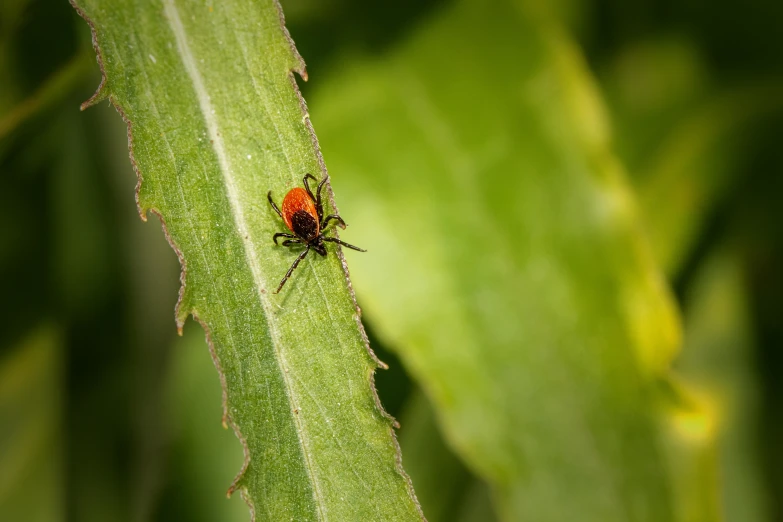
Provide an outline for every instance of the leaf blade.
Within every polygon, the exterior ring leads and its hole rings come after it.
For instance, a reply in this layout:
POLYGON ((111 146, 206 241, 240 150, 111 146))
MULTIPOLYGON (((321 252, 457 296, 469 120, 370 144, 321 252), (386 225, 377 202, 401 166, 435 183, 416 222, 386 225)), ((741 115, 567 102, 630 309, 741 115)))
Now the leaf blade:
POLYGON ((93 102, 106 95, 128 121, 132 159, 140 178, 137 197, 142 216, 149 211, 160 214, 168 238, 183 264, 183 283, 177 313, 180 328, 190 313, 204 325, 227 394, 225 414, 245 446, 246 464, 236 483, 259 520, 317 520, 379 517, 390 520, 418 520, 421 515, 406 477, 400 466, 390 419, 379 406, 370 382, 377 362, 369 352, 341 259, 331 255, 325 259, 308 258, 280 296, 270 294, 291 261, 290 254, 271 247, 271 234, 281 226, 263 197, 270 187, 276 195, 299 183, 305 172, 326 172, 291 72, 304 69, 282 25, 277 3, 268 0, 260 7, 242 1, 226 2, 215 8, 184 1, 106 3, 100 0, 85 0, 78 3, 93 26, 95 44, 106 75, 93 102))

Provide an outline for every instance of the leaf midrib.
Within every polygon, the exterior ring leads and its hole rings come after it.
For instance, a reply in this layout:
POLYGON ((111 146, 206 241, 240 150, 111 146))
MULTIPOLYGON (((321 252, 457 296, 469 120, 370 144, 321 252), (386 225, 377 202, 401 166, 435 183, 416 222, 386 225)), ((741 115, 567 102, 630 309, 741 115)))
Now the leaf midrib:
MULTIPOLYGON (((226 188, 228 203, 243 245, 247 262, 250 268, 256 292, 265 314, 271 342, 280 373, 285 384, 291 410, 297 402, 291 381, 286 372, 287 364, 281 349, 280 336, 277 326, 273 320, 272 305, 263 293, 261 270, 244 214, 223 141, 218 131, 218 124, 214 115, 210 99, 187 40, 187 36, 174 0, 164 0, 164 14, 176 40, 178 53, 191 80, 220 169, 226 188)), ((313 488, 313 493, 318 519, 325 520, 322 504, 319 500, 322 496, 313 470, 301 420, 298 415, 292 415, 309 482, 313 488)))

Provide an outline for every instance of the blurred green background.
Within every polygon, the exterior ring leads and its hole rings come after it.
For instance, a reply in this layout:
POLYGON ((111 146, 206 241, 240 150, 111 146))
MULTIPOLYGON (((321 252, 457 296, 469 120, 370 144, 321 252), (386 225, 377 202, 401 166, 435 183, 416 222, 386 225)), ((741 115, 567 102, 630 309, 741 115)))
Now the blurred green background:
MULTIPOLYGON (((156 223, 141 223, 133 197, 136 180, 128 160, 126 128, 106 103, 80 114, 78 105, 92 94, 99 80, 87 27, 66 1, 6 0, 0 8, 0 288, 2 292, 0 342, 0 521, 92 520, 250 520, 239 496, 226 501, 224 492, 242 463, 241 447, 231 431, 221 428, 220 386, 199 327, 189 322, 183 338, 177 337, 172 315, 179 284, 177 260, 156 223)), ((637 199, 642 229, 683 313, 684 347, 673 363, 685 386, 704 391, 718 406, 716 444, 704 458, 711 477, 700 490, 687 461, 671 487, 710 497, 716 512, 683 517, 688 520, 783 521, 783 244, 783 36, 783 2, 756 0, 741 5, 726 1, 557 1, 546 6, 564 29, 562 37, 577 44, 596 83, 612 128, 612 149, 622 164, 637 199)), ((308 66, 310 83, 300 83, 332 173, 337 201, 350 224, 362 211, 362 182, 341 173, 346 147, 339 121, 341 77, 358 67, 371 68, 404 51, 454 6, 451 1, 284 0, 288 28, 308 66)), ((446 447, 428 403, 395 354, 396 348, 369 314, 365 321, 374 349, 391 368, 375 375, 381 401, 400 420, 403 461, 429 520, 492 520, 496 516, 485 485, 446 447)), ((356 282, 360 299, 374 300, 364 269, 358 266, 356 282)), ((377 133, 399 131, 394 121, 375 118, 371 125, 377 133)), ((457 64, 448 74, 467 83, 471 74, 466 56, 464 70, 457 64)), ((502 92, 510 75, 497 69, 494 81, 502 92)), ((427 234, 427 220, 410 234, 427 234)), ((413 193, 411 201, 432 196, 413 193)))

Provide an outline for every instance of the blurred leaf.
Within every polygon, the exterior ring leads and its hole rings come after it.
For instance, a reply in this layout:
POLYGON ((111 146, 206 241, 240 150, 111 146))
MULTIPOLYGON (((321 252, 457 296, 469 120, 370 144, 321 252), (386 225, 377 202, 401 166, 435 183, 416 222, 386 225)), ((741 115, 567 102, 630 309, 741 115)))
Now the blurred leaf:
POLYGON ((783 149, 779 138, 783 135, 783 113, 779 113, 756 134, 754 157, 748 166, 748 172, 754 173, 734 196, 735 205, 730 220, 731 232, 735 234, 732 238, 740 246, 733 253, 742 259, 743 280, 747 285, 746 296, 751 317, 755 365, 760 395, 759 450, 769 505, 770 519, 776 521, 783 520, 783 477, 783 414, 783 381, 780 377, 783 373, 783 323, 780 312, 783 308, 783 229, 783 207, 780 203, 783 192, 783 149))
POLYGON ((57 140, 56 151, 51 164, 52 174, 49 207, 52 214, 52 230, 51 238, 53 251, 52 276, 59 298, 71 317, 88 318, 106 299, 106 294, 112 280, 115 258, 112 254, 116 239, 112 221, 108 217, 110 210, 108 184, 94 162, 95 148, 91 147, 89 126, 83 115, 75 111, 63 111, 49 124, 60 130, 51 137, 57 140))
POLYGON ((401 417, 400 446, 403 451, 405 467, 417 492, 417 496, 426 515, 428 522, 453 521, 459 512, 464 493, 474 479, 446 445, 439 434, 439 429, 435 422, 434 411, 423 394, 417 390, 408 400, 401 417))
POLYGON ((672 520, 669 477, 660 446, 654 391, 679 343, 678 319, 668 294, 640 236, 631 198, 618 165, 608 150, 605 119, 580 56, 554 23, 528 3, 496 2, 490 7, 477 0, 464 0, 379 61, 354 61, 315 94, 312 106, 336 184, 352 208, 353 233, 372 255, 351 257, 361 301, 384 342, 398 348, 405 363, 433 401, 448 442, 476 473, 491 482, 501 520, 672 520))
POLYGON ((488 522, 496 520, 493 509, 492 501, 489 488, 483 481, 474 480, 469 486, 469 488, 461 501, 459 514, 455 520, 458 522, 488 522))
POLYGON ((57 71, 36 91, 23 101, 19 103, 6 113, 0 112, 0 141, 25 121, 49 106, 59 101, 71 91, 72 87, 86 76, 90 62, 86 53, 80 53, 57 71))
POLYGON ((665 36, 634 44, 622 50, 602 77, 616 127, 618 149, 631 170, 655 253, 667 272, 688 284, 685 345, 675 367, 685 380, 677 385, 680 404, 670 413, 667 438, 680 515, 687 520, 768 520, 763 482, 759 469, 757 376, 750 370, 751 339, 745 304, 747 300, 734 257, 726 251, 702 260, 701 252, 712 238, 716 212, 735 202, 737 189, 762 179, 766 174, 746 165, 769 118, 783 109, 783 81, 773 76, 734 77, 732 82, 718 83, 708 61, 699 52, 701 41, 665 36))
POLYGON ((676 514, 672 519, 690 522, 706 522, 721 521, 718 481, 718 467, 715 416, 713 405, 701 392, 688 381, 675 377, 662 388, 667 392, 661 420, 662 437, 665 442, 665 453, 671 473, 674 510, 676 514))
POLYGON ((50 326, 42 326, 0 359, 0 463, 0 512, 3 520, 23 520, 29 522, 52 522, 65 519, 65 487, 63 479, 62 412, 62 346, 57 330, 50 326))
POLYGON ((0 42, 6 43, 13 31, 17 29, 21 22, 22 16, 31 0, 8 0, 3 4, 3 8, 0 12, 0 42))
POLYGON ((230 481, 243 460, 241 444, 231 432, 221 425, 221 386, 213 364, 208 354, 207 344, 201 332, 190 330, 174 346, 168 389, 170 417, 174 426, 172 442, 173 451, 170 475, 170 485, 164 499, 164 514, 159 520, 183 519, 193 522, 204 521, 246 521, 250 519, 245 505, 237 495, 228 500, 221 490, 230 481))
POLYGON ((738 164, 747 146, 750 124, 757 120, 783 108, 783 82, 759 82, 712 96, 692 110, 678 123, 656 151, 650 155, 650 160, 636 186, 646 220, 651 223, 651 242, 657 258, 668 273, 675 274, 698 238, 710 213, 728 193, 742 174, 738 164))
POLYGON ((183 264, 183 286, 176 315, 180 328, 190 313, 197 317, 207 330, 226 392, 225 417, 235 428, 245 446, 246 463, 231 490, 241 489, 257 518, 266 520, 357 519, 409 520, 421 518, 411 487, 400 467, 390 418, 383 413, 372 390, 372 373, 379 364, 368 349, 340 256, 309 257, 279 296, 270 294, 297 254, 271 244, 271 235, 283 226, 263 197, 270 188, 278 199, 307 172, 325 173, 304 106, 297 94, 292 71, 304 74, 303 64, 282 26, 278 6, 271 0, 260 5, 234 0, 214 6, 193 2, 166 0, 163 4, 85 0, 78 2, 93 27, 97 52, 107 77, 89 104, 108 97, 130 125, 132 160, 142 180, 137 198, 142 217, 150 210, 162 216, 168 236, 183 264))
POLYGON ((22 22, 24 14, 30 0, 6 0, 0 10, 0 78, 4 79, 0 92, 0 115, 4 115, 20 96, 20 91, 15 72, 14 54, 11 48, 11 43, 22 22))
MULTIPOLYGON (((123 279, 120 269, 122 234, 118 232, 113 213, 108 164, 100 162, 102 148, 95 136, 102 131, 94 128, 97 113, 80 114, 77 108, 80 98, 69 97, 70 105, 58 107, 47 123, 46 133, 36 138, 52 149, 42 170, 45 176, 35 188, 44 191, 47 225, 39 236, 47 240, 47 262, 43 270, 24 274, 32 282, 42 281, 39 293, 48 296, 53 313, 64 326, 67 360, 66 480, 68 485, 68 515, 81 522, 132 521, 131 492, 129 487, 130 463, 136 460, 132 453, 128 378, 133 369, 129 334, 121 290, 123 279)), ((27 283, 16 291, 24 296, 33 283, 27 283)), ((40 297, 29 308, 40 312, 40 297)))
POLYGON ((725 247, 708 257, 693 283, 686 301, 686 324, 684 349, 675 367, 702 395, 706 404, 711 410, 717 443, 717 459, 719 463, 721 520, 729 522, 757 522, 769 520, 760 463, 762 456, 758 453, 759 393, 753 353, 753 343, 745 285, 737 257, 725 247))
POLYGON ((706 220, 740 178, 739 162, 747 148, 748 130, 763 117, 783 108, 783 79, 768 78, 746 79, 729 87, 717 88, 707 71, 707 65, 692 41, 668 37, 639 43, 623 50, 605 72, 603 81, 611 109, 619 153, 632 176, 656 257, 668 274, 676 275, 703 232, 706 220))
POLYGON ((634 180, 643 177, 645 164, 649 163, 651 156, 684 118, 715 89, 704 58, 699 52, 697 43, 687 38, 667 35, 639 41, 622 47, 606 63, 599 66, 601 84, 612 119, 614 149, 626 165, 630 177, 634 180))

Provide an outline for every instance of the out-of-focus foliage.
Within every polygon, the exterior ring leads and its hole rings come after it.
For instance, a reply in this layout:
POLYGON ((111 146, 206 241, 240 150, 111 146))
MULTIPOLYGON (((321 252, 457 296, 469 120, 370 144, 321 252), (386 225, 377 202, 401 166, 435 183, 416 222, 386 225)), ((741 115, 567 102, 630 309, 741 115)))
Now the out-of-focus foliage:
POLYGON ((707 224, 711 214, 737 183, 743 158, 749 149, 750 130, 767 116, 783 110, 783 77, 765 76, 736 80, 728 86, 715 85, 697 48, 689 39, 665 38, 633 44, 607 66, 602 76, 613 115, 618 153, 631 173, 647 223, 653 247, 659 262, 668 273, 676 274, 707 224))
POLYGON ((214 492, 223 490, 234 478, 244 459, 241 445, 232 432, 214 421, 222 416, 221 387, 212 360, 204 349, 203 334, 195 329, 190 329, 182 339, 177 339, 173 348, 169 376, 169 382, 166 391, 168 397, 167 412, 170 416, 174 432, 172 436, 179 441, 171 453, 171 472, 173 479, 163 507, 164 512, 163 519, 171 520, 245 522, 250 519, 246 505, 237 494, 226 502, 217 502, 214 492))
POLYGON ((689 381, 711 415, 716 433, 717 450, 710 458, 717 458, 717 473, 721 478, 719 489, 714 494, 719 498, 725 520, 761 521, 770 519, 769 501, 764 493, 763 476, 761 469, 761 456, 758 448, 759 386, 755 378, 754 341, 751 325, 748 298, 736 252, 731 247, 721 246, 708 256, 696 275, 685 299, 685 311, 688 328, 685 333, 685 348, 677 364, 677 371, 689 381))
MULTIPOLYGON (((780 41, 783 4, 768 0, 703 2, 531 0, 479 2, 464 17, 466 1, 282 0, 291 34, 308 65, 310 83, 301 84, 351 238, 371 251, 347 257, 373 346, 391 370, 375 375, 381 400, 399 420, 403 460, 429 521, 519 520, 522 508, 552 515, 535 520, 589 519, 598 506, 614 506, 623 515, 660 498, 639 520, 783 521, 783 320, 783 205, 783 56, 780 41), (655 371, 633 376, 635 345, 614 297, 635 265, 642 273, 662 275, 681 312, 683 343, 656 355, 655 371), (633 214, 619 214, 598 189, 614 179, 633 214), (564 223, 574 223, 572 241, 544 241, 564 223), (525 263, 524 259, 557 260, 559 277, 525 263), (589 288, 569 306, 556 306, 567 288, 589 288), (618 375, 636 395, 616 396, 618 375), (640 431, 622 431, 628 419, 642 419, 640 431), (603 216, 608 231, 591 226, 590 216, 603 216), (483 383, 501 390, 487 402, 483 383), (641 451, 652 440, 659 459, 641 451), (509 509, 511 497, 531 501, 509 509), (468 353, 474 362, 455 372, 468 353), (648 252, 631 254, 630 244, 648 252), (513 481, 513 496, 502 488, 513 481)), ((109 106, 77 112, 98 81, 86 27, 65 1, 7 0, 0 8, 0 312, 0 520, 250 520, 243 501, 224 494, 242 458, 241 443, 220 425, 220 382, 198 328, 177 339, 172 314, 179 282, 177 260, 157 225, 138 220, 125 126, 109 106)), ((641 311, 636 320, 658 337, 660 319, 641 311)), ((251 196, 265 220, 265 190, 251 196)), ((225 89, 230 93, 236 83, 226 74, 225 89)))
POLYGON ((57 331, 52 326, 42 326, 21 343, 0 357, 0 463, 0 512, 5 520, 26 520, 32 522, 64 521, 65 485, 63 478, 62 389, 62 345, 57 331))
POLYGON ((394 346, 429 396, 452 444, 475 472, 492 484, 502 520, 665 520, 672 517, 669 481, 656 432, 655 389, 678 342, 678 326, 670 303, 640 235, 631 197, 608 147, 605 117, 578 55, 548 15, 523 4, 466 0, 446 9, 384 58, 344 67, 310 99, 327 160, 336 173, 335 184, 354 214, 354 235, 376 256, 349 256, 360 299, 383 340, 394 346), (554 501, 566 489, 570 502, 554 501), (503 81, 497 81, 494 71, 503 71, 503 81))

